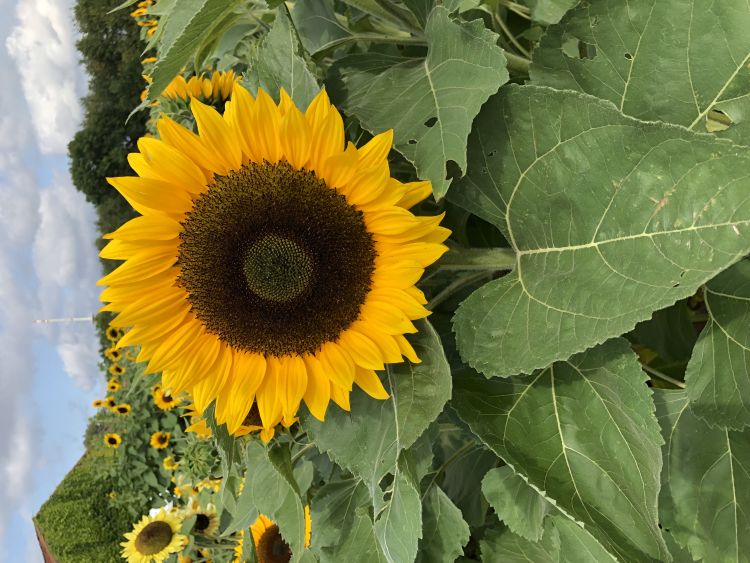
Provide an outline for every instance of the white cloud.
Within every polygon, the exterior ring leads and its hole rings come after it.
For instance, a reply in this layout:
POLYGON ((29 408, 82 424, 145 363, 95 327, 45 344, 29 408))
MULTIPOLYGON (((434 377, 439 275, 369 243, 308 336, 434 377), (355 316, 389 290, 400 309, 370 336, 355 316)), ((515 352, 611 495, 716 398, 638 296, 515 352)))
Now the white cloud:
POLYGON ((19 3, 16 11, 18 22, 6 40, 7 50, 13 58, 20 74, 24 93, 31 112, 32 121, 41 151, 45 153, 65 153, 67 144, 77 129, 83 112, 79 102, 81 91, 80 71, 78 66, 72 15, 72 3, 67 0, 24 0, 19 3))

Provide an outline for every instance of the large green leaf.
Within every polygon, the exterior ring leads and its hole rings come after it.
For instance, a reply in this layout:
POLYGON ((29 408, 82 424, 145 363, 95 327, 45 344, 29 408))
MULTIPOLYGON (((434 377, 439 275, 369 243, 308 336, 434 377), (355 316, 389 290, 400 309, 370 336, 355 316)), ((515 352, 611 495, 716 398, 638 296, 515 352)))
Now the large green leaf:
POLYGON ((431 180, 436 198, 441 198, 447 191, 451 181, 447 177, 447 161, 454 161, 463 172, 466 167, 466 142, 473 120, 482 105, 508 78, 505 58, 501 49, 496 45, 497 35, 485 28, 481 20, 465 23, 452 20, 445 8, 438 6, 431 12, 425 28, 428 51, 425 58, 386 57, 378 54, 353 55, 340 60, 337 65, 343 81, 345 94, 341 101, 346 112, 355 116, 365 128, 374 133, 393 128, 395 148, 415 165, 420 178, 431 180))
POLYGON ((469 527, 463 519, 460 511, 440 488, 435 486, 429 489, 423 501, 423 535, 419 545, 419 551, 418 562, 429 563, 441 562, 452 563, 459 556, 463 554, 463 547, 469 541, 470 535, 469 527))
POLYGON ((341 536, 345 535, 356 520, 356 511, 359 507, 371 504, 367 488, 360 479, 353 478, 342 481, 327 483, 320 488, 311 503, 311 514, 312 526, 315 530, 315 541, 311 548, 318 552, 322 549, 339 544, 341 536))
POLYGON ((750 432, 738 432, 716 427, 712 428, 691 413, 686 392, 682 390, 655 390, 655 397, 658 416, 666 442, 663 449, 664 463, 662 493, 660 497, 660 514, 663 525, 680 545, 688 548, 694 558, 710 562, 745 562, 750 551, 750 432))
POLYGON ((657 524, 657 503, 661 465, 660 448, 661 438, 645 376, 625 339, 616 339, 526 377, 488 380, 467 371, 456 379, 453 406, 479 437, 533 486, 555 501, 557 507, 584 524, 588 530, 607 550, 627 561, 663 561, 667 551, 657 524))
POLYGON ((704 297, 709 316, 709 321, 700 336, 686 372, 686 381, 692 412, 712 424, 737 429, 750 425, 750 261, 741 261, 712 280, 705 286, 704 297))
POLYGON ((579 3, 579 0, 523 0, 530 8, 531 16, 534 21, 542 23, 546 25, 558 23, 567 11, 579 3))
POLYGON ((482 492, 494 509, 499 519, 503 521, 514 533, 532 541, 537 541, 541 539, 543 531, 543 521, 551 506, 546 499, 508 466, 493 469, 486 474, 482 482, 482 492))
POLYGON ((465 361, 489 376, 528 373, 628 331, 655 311, 693 294, 700 285, 739 259, 750 247, 750 152, 727 142, 665 124, 645 123, 622 115, 608 102, 578 93, 530 86, 504 88, 483 107, 470 141, 469 174, 452 192, 451 199, 499 227, 517 252, 517 266, 511 274, 481 287, 461 305, 454 320, 459 350, 465 361))
POLYGON ((333 4, 333 0, 307 0, 303 2, 296 2, 291 12, 291 16, 304 47, 311 55, 324 50, 351 36, 351 32, 340 22, 336 15, 333 4))
POLYGON ((385 559, 390 563, 397 563, 414 561, 417 553, 418 541, 422 536, 422 518, 421 501, 419 491, 407 472, 401 471, 396 475, 390 491, 390 497, 376 516, 374 527, 375 534, 385 559))
POLYGON ((482 562, 513 563, 604 563, 618 561, 608 552, 587 532, 579 525, 562 516, 556 515, 545 518, 544 533, 540 541, 536 542, 514 534, 509 530, 491 529, 481 544, 482 562))
POLYGON ((568 14, 560 24, 549 29, 536 50, 530 72, 534 83, 583 91, 612 101, 625 113, 646 120, 660 120, 678 124, 700 131, 721 129, 727 115, 733 124, 721 133, 744 143, 750 142, 750 67, 750 5, 744 0, 683 0, 675 1, 653 0, 600 0, 585 3, 568 14))
POLYGON ((260 87, 278 101, 280 88, 284 88, 298 106, 304 111, 320 89, 316 79, 310 71, 303 48, 285 5, 281 5, 278 9, 273 26, 263 41, 244 76, 244 83, 254 94, 260 87))
POLYGON ((198 47, 211 32, 215 25, 220 22, 239 4, 240 0, 180 0, 171 11, 164 24, 160 48, 159 59, 153 68, 152 81, 148 89, 148 101, 156 99, 163 91, 184 65, 190 61, 198 47))
POLYGON ((351 414, 334 407, 329 408, 325 422, 321 423, 305 412, 301 417, 301 422, 319 449, 328 453, 332 460, 362 479, 372 491, 385 475, 395 470, 400 452, 412 445, 442 410, 451 393, 450 370, 437 334, 427 321, 417 323, 420 330, 411 343, 422 361, 418 364, 404 363, 387 366, 387 382, 392 397, 383 401, 374 399, 357 390, 353 391, 351 397, 351 414))

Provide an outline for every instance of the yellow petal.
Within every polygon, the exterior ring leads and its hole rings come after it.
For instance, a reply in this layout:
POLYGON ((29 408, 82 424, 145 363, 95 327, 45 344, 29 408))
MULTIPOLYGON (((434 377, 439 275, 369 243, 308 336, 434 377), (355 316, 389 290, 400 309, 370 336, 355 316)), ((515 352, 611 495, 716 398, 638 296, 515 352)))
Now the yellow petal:
POLYGON ((360 318, 367 323, 372 323, 374 327, 388 334, 393 335, 407 333, 415 333, 417 330, 403 312, 395 306, 385 302, 371 299, 370 300, 368 295, 368 301, 361 307, 360 318))
POLYGON ((284 425, 290 425, 297 414, 299 408, 299 404, 303 397, 307 386, 307 371, 303 360, 299 355, 280 358, 280 367, 278 375, 277 389, 280 397, 284 425))
POLYGON ((377 329, 371 325, 361 321, 357 321, 350 326, 349 330, 355 330, 365 335, 376 344, 382 355, 383 360, 387 363, 399 363, 403 361, 399 347, 392 336, 384 332, 377 329))
POLYGON ((106 239, 131 240, 171 240, 177 238, 182 230, 181 224, 165 216, 141 216, 130 220, 112 233, 102 235, 106 239))
POLYGON ((281 120, 281 129, 280 142, 283 154, 288 162, 295 168, 300 169, 306 166, 309 158, 310 148, 310 135, 309 126, 301 112, 292 103, 281 120))
POLYGON ((157 213, 182 214, 191 209, 192 201, 189 194, 172 183, 161 180, 137 177, 114 177, 107 179, 110 184, 117 189, 124 198, 142 215, 157 213))
POLYGON ((355 379, 355 383, 364 391, 373 398, 383 400, 389 398, 389 394, 385 389, 375 371, 369 369, 365 369, 358 366, 356 370, 355 379))
POLYGON ((347 390, 351 390, 351 386, 354 379, 354 364, 349 354, 337 344, 332 342, 326 342, 318 353, 318 357, 322 363, 326 374, 330 380, 347 390))
POLYGON ((281 118, 278 108, 271 97, 263 90, 259 90, 253 109, 253 114, 251 120, 252 126, 246 131, 250 137, 249 144, 257 149, 259 162, 266 160, 270 163, 277 163, 282 153, 279 143, 279 134, 281 118))
POLYGON ((196 175, 198 182, 192 185, 193 189, 198 188, 202 185, 205 187, 212 178, 214 165, 211 156, 202 143, 199 137, 191 131, 175 122, 167 116, 163 116, 157 123, 157 127, 160 136, 164 142, 173 147, 184 154, 201 169, 201 176, 196 175), (211 173, 206 177, 206 172, 211 173))
POLYGON ((360 160, 361 166, 366 167, 375 166, 380 164, 386 160, 393 143, 393 130, 390 129, 375 136, 365 145, 359 149, 360 153, 360 160))
POLYGON ((256 393, 256 400, 264 429, 269 429, 275 427, 281 420, 283 415, 280 401, 278 399, 277 384, 280 365, 277 358, 270 356, 267 359, 267 368, 265 376, 262 383, 256 393))
POLYGON ((402 354, 406 357, 413 363, 421 363, 421 361, 418 357, 416 353, 406 338, 402 335, 395 335, 394 337, 400 349, 402 354))
POLYGON ((394 288, 374 288, 367 297, 369 298, 388 303, 400 309, 410 320, 420 319, 428 316, 430 312, 403 290, 394 288))
POLYGON ((195 98, 192 98, 190 103, 192 112, 195 117, 201 141, 212 154, 212 160, 219 165, 216 170, 220 174, 225 175, 229 172, 240 168, 242 163, 242 154, 234 130, 215 109, 204 104, 195 98))
POLYGON ((347 412, 351 410, 350 401, 350 391, 337 385, 331 380, 331 400, 335 403, 341 408, 347 412))
POLYGON ((431 182, 427 181, 419 181, 404 184, 405 193, 397 205, 402 208, 409 209, 429 196, 432 192, 431 182))
POLYGON ((383 359, 380 351, 373 341, 368 338, 361 333, 347 328, 339 337, 338 344, 344 348, 350 355, 356 364, 364 368, 376 370, 380 370, 384 369, 383 359))
POLYGON ((150 166, 152 171, 164 180, 176 184, 186 191, 193 193, 199 193, 205 189, 206 177, 202 170, 187 156, 179 150, 160 140, 148 137, 143 137, 136 143, 146 163, 150 166))
POLYGON ((303 398, 311 414, 320 421, 324 420, 325 415, 330 399, 330 395, 331 387, 329 378, 325 375, 323 365, 316 357, 307 355, 304 359, 308 377, 306 389, 303 398))

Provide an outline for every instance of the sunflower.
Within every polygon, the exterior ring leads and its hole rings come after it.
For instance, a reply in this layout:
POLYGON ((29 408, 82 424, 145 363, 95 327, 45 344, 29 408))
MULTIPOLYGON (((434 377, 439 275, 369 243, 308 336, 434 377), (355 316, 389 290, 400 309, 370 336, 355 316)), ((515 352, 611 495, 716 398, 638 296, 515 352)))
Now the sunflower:
POLYGON ((129 415, 132 410, 131 404, 123 403, 114 406, 111 410, 117 414, 123 416, 129 415))
POLYGON ((181 75, 176 76, 163 92, 162 96, 174 99, 188 100, 192 97, 208 103, 223 102, 229 98, 240 77, 230 70, 226 72, 220 71, 213 72, 210 79, 203 76, 192 76, 187 80, 181 75))
POLYGON ((108 369, 109 373, 114 376, 119 376, 125 373, 125 369, 117 363, 113 363, 108 369))
POLYGON ((164 469, 168 471, 173 471, 178 468, 178 464, 175 462, 173 457, 172 456, 168 456, 166 457, 165 457, 162 463, 164 469))
POLYGON ((283 90, 278 107, 262 89, 256 99, 237 84, 223 116, 194 98, 190 105, 200 133, 196 135, 164 116, 156 123, 162 140, 142 138, 128 160, 140 176, 108 179, 141 215, 106 237, 112 240, 99 255, 127 261, 101 280, 104 310, 119 312, 112 325, 131 328, 119 346, 141 344, 141 358, 149 360, 147 372, 162 371, 163 383, 174 392, 189 391, 200 413, 215 399, 217 420, 235 435, 256 401, 264 430, 269 431, 279 423, 292 424, 303 399, 314 416, 323 421, 330 399, 347 411, 353 383, 378 400, 389 397, 376 372, 388 363, 419 360, 404 334, 417 332, 411 321, 428 316, 423 293, 414 286, 426 268, 448 249, 442 243, 451 232, 438 225, 443 217, 416 217, 408 209, 432 193, 429 182, 402 183, 390 177, 387 155, 392 145, 392 131, 375 136, 365 147, 345 146, 342 118, 322 90, 303 115, 283 90))
POLYGON ((152 36, 157 32, 157 27, 149 27, 146 34, 148 38, 154 37, 152 36))
POLYGON ((157 61, 157 57, 153 56, 149 57, 147 57, 140 61, 144 65, 155 63, 157 61))
POLYGON ((116 392, 120 390, 121 386, 120 382, 115 379, 110 379, 108 382, 107 386, 107 390, 110 392, 116 392))
POLYGON ((145 516, 134 526, 133 531, 125 534, 126 541, 119 544, 123 547, 122 557, 130 563, 154 563, 161 562, 168 558, 170 554, 178 552, 187 544, 188 538, 178 533, 182 522, 178 516, 170 514, 162 509, 154 516, 145 516))
MULTIPOLYGON (((258 563, 265 563, 288 562, 291 558, 291 551, 288 545, 281 536, 278 525, 264 515, 262 513, 251 526, 251 531, 255 545, 258 563)), ((311 522, 309 506, 305 506, 304 514, 305 520, 305 548, 310 547, 311 533, 311 522)))
POLYGON ((100 408, 104 407, 108 405, 106 400, 95 400, 91 403, 94 408, 100 408))
POLYGON ((109 347, 105 352, 105 356, 113 362, 117 362, 121 359, 123 355, 121 351, 114 347, 109 347))
POLYGON ((196 499, 192 499, 186 508, 184 514, 186 519, 192 516, 197 517, 191 532, 207 536, 214 535, 219 526, 219 518, 216 506, 209 502, 205 507, 201 507, 200 503, 196 499))
POLYGON ((105 335, 107 339, 113 342, 118 341, 122 337, 123 333, 119 328, 113 327, 111 326, 106 329, 105 335))
POLYGON ((132 362, 136 362, 137 360, 137 354, 134 350, 129 350, 125 353, 125 357, 128 361, 132 362))
POLYGON ((170 436, 170 432, 165 432, 157 431, 152 434, 150 438, 150 444, 153 448, 158 449, 162 449, 166 448, 169 444, 170 436))
POLYGON ((154 390, 152 394, 156 406, 163 410, 170 410, 174 408, 180 402, 174 398, 171 393, 160 388, 154 390))
POLYGON ((118 448, 122 441, 120 435, 116 433, 109 433, 104 435, 104 439, 103 440, 106 446, 114 449, 118 448))
POLYGON ((113 397, 109 396, 107 396, 104 401, 105 401, 106 406, 110 408, 111 409, 115 407, 117 403, 113 397))
POLYGON ((147 13, 147 8, 145 7, 140 7, 130 13, 130 16, 135 18, 145 16, 147 13))

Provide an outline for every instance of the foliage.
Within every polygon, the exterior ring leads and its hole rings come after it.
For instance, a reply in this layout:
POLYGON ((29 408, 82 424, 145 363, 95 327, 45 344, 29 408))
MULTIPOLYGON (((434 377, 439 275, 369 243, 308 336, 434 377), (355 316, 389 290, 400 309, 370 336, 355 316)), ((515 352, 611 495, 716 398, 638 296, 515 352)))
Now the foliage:
MULTIPOLYGON (((109 494, 112 490, 111 484, 102 472, 102 467, 111 464, 112 460, 106 456, 106 452, 99 451, 86 453, 56 489, 52 496, 43 504, 34 520, 41 530, 51 552, 58 561, 68 563, 89 563, 93 561, 118 561, 119 543, 122 534, 130 529, 132 516, 125 509, 110 502, 109 494)), ((145 506, 139 505, 136 510, 143 510, 145 506)))
MULTIPOLYGON (((750 406, 748 256, 750 249, 750 132, 745 119, 750 89, 750 9, 744 0, 716 2, 663 0, 315 0, 291 2, 238 0, 161 0, 148 9, 159 28, 146 40, 158 58, 147 97, 134 116, 149 114, 151 133, 163 113, 193 127, 187 101, 166 101, 162 93, 174 76, 233 69, 252 92, 264 87, 277 99, 282 86, 303 109, 322 86, 342 111, 349 140, 356 143, 393 128, 392 173, 403 180, 431 179, 434 198, 421 209, 444 213, 453 231, 449 252, 420 283, 434 315, 409 339, 423 361, 389 366, 380 374, 390 398, 380 402, 353 391, 349 412, 331 405, 323 423, 302 408, 297 421, 266 444, 254 433, 234 438, 206 412, 210 443, 183 432, 187 422, 154 409, 149 389, 159 378, 131 365, 120 394, 134 404, 128 420, 99 414, 92 434, 121 430, 124 440, 117 452, 117 485, 141 504, 189 506, 188 497, 215 504, 221 523, 217 536, 199 537, 184 520, 191 555, 204 548, 220 562, 240 540, 244 560, 255 559, 248 527, 262 514, 274 519, 295 561, 668 561, 673 560, 747 561, 750 505, 750 406), (157 430, 171 431, 178 445, 164 454, 147 447, 148 435, 157 430), (167 453, 183 464, 174 474, 158 465, 167 453), (311 509, 312 542, 305 548, 305 506, 311 509)), ((93 135, 79 140, 100 168, 109 165, 93 135)), ((132 93, 117 100, 128 114, 138 101, 132 93)), ((113 65, 108 55, 90 47, 92 59, 113 65)), ((115 205, 106 214, 114 224, 120 211, 115 205)))

